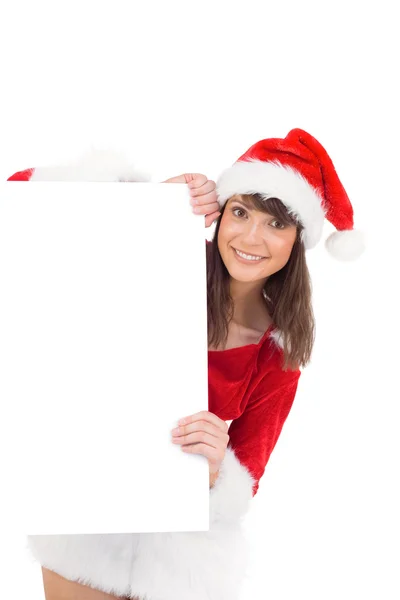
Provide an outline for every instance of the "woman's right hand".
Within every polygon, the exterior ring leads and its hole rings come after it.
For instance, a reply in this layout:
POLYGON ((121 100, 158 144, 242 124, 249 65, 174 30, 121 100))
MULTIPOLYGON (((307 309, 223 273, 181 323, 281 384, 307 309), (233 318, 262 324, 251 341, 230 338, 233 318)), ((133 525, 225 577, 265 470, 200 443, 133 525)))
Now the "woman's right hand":
POLYGON ((205 215, 205 227, 210 227, 215 220, 220 216, 219 208, 219 204, 217 199, 216 186, 215 182, 207 179, 205 175, 197 173, 188 173, 175 177, 171 178, 165 181, 165 183, 187 183, 191 197, 191 204, 195 213, 201 215, 205 215))

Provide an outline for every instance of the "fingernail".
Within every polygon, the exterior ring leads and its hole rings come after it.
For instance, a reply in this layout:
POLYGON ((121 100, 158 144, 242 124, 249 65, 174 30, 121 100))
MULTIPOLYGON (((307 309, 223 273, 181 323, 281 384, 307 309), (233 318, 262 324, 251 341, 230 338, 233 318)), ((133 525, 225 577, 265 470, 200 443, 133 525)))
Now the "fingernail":
POLYGON ((186 421, 185 418, 183 418, 178 421, 178 425, 184 425, 186 421))
POLYGON ((178 428, 174 428, 172 431, 173 436, 174 435, 179 433, 180 429, 179 431, 179 427, 176 427, 178 428))

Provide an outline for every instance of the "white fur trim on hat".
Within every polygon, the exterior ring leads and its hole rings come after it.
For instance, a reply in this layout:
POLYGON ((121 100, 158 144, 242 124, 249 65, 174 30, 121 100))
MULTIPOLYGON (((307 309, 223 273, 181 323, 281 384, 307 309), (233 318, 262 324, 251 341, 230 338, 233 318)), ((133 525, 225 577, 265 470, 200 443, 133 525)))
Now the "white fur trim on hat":
POLYGON ((254 480, 245 467, 240 463, 232 449, 228 448, 217 480, 210 492, 210 530, 206 532, 142 533, 130 534, 52 535, 28 536, 28 548, 33 558, 43 566, 70 580, 79 582, 114 595, 136 596, 141 600, 239 600, 240 587, 246 573, 247 550, 245 537, 240 526, 241 520, 248 508, 252 493, 254 480))
POLYGON ((326 248, 331 256, 341 261, 349 261, 358 258, 365 251, 365 241, 363 232, 356 230, 344 230, 342 231, 336 231, 329 235, 325 242, 326 248))
POLYGON ((40 167, 35 168, 29 181, 71 181, 76 182, 80 181, 97 182, 120 181, 130 181, 134 182, 149 181, 148 175, 139 172, 121 152, 95 149, 93 148, 77 159, 60 165, 40 167))
POLYGON ((278 161, 262 161, 253 159, 248 161, 239 161, 229 168, 222 172, 217 182, 217 192, 221 208, 229 198, 236 194, 247 194, 258 193, 267 198, 275 197, 281 200, 291 213, 295 215, 305 228, 302 233, 305 249, 313 248, 321 238, 325 215, 325 211, 323 207, 323 201, 317 189, 312 186, 303 175, 291 167, 282 164, 278 161))

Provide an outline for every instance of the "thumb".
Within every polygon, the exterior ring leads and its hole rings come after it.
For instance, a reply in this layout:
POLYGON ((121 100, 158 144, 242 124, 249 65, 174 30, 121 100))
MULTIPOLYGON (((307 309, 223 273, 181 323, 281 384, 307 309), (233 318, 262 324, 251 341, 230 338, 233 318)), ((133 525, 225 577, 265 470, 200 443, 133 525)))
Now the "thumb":
POLYGON ((208 180, 206 175, 199 173, 187 173, 185 175, 190 188, 198 188, 205 184, 208 180))
POLYGON ((196 188, 199 181, 205 179, 200 184, 205 182, 207 179, 204 175, 197 173, 186 173, 181 175, 167 179, 167 180, 163 181, 163 183, 184 183, 188 184, 192 182, 195 182, 195 186, 196 188))

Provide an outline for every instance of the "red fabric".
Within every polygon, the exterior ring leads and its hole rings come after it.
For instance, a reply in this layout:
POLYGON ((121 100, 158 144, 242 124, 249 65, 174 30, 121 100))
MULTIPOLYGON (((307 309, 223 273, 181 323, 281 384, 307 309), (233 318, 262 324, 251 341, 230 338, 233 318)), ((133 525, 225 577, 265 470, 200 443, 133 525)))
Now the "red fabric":
POLYGON ((300 371, 283 371, 281 367, 282 352, 270 335, 272 328, 270 328, 259 343, 221 351, 208 351, 208 374, 209 410, 225 421, 232 421, 229 431, 230 440, 229 445, 233 448, 238 459, 248 470, 255 479, 253 495, 258 491, 259 483, 271 454, 276 444, 295 397, 300 371))
POLYGON ((7 181, 29 181, 34 171, 33 167, 32 169, 28 169, 14 173, 13 175, 9 177, 7 181))
POLYGON ((250 147, 238 160, 243 161, 248 161, 252 159, 264 161, 279 161, 282 165, 290 167, 302 174, 311 185, 319 191, 323 205, 326 209, 326 218, 339 230, 350 230, 354 228, 353 209, 347 194, 338 176, 332 161, 324 147, 312 135, 301 129, 297 128, 291 130, 285 138, 273 138, 261 140, 250 147))

